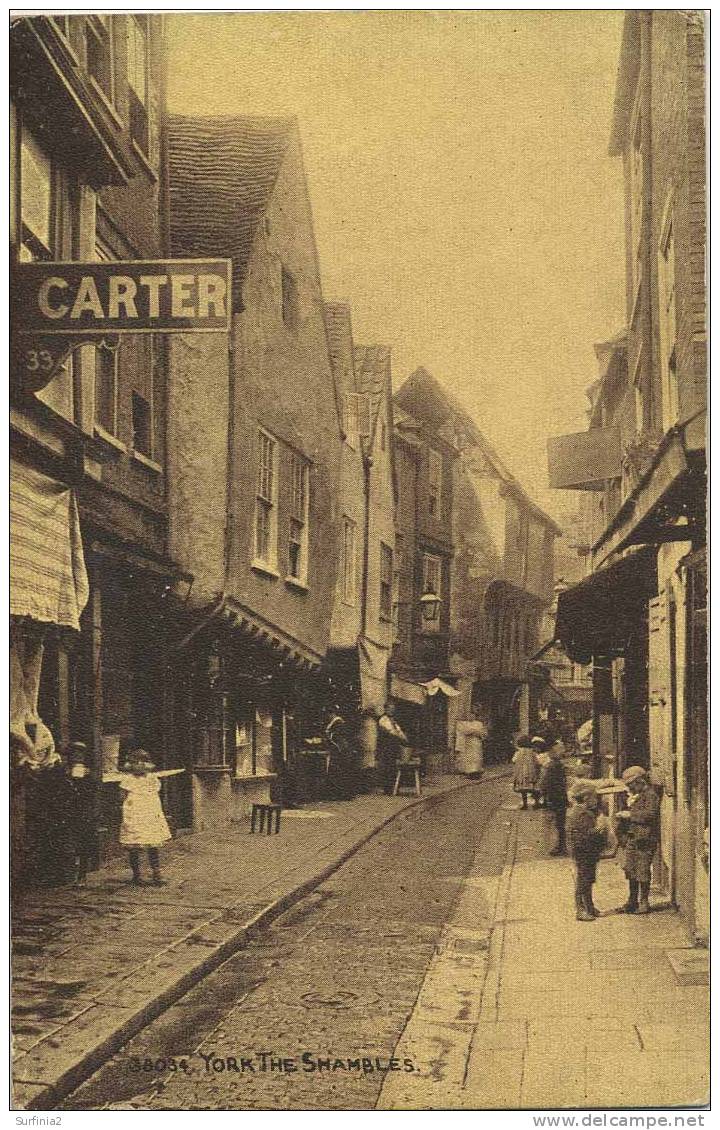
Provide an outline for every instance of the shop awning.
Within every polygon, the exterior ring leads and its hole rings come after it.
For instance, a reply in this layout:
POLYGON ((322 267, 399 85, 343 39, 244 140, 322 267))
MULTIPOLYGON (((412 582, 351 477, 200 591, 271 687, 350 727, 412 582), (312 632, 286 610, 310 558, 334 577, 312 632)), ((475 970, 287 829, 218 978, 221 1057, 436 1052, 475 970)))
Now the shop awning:
POLYGON ((10 614, 80 630, 79 619, 90 595, 83 551, 76 498, 72 489, 15 460, 11 460, 10 479, 10 561, 11 577, 10 614))
POLYGON ((618 656, 624 653, 631 635, 637 630, 637 617, 649 599, 657 594, 656 548, 645 548, 623 558, 609 566, 595 572, 575 586, 559 594, 555 631, 555 636, 563 645, 568 656, 576 662, 587 663, 594 656, 618 656))
POLYGON ((706 414, 704 410, 669 431, 662 441, 649 467, 613 518, 599 540, 592 548, 594 566, 601 566, 612 555, 632 545, 657 545, 667 541, 694 541, 699 511, 704 511, 706 488, 704 476, 705 464, 706 414))
POLYGON ((229 627, 239 631, 256 643, 266 647, 280 658, 290 661, 306 669, 319 670, 323 657, 308 646, 263 618, 257 613, 242 605, 233 597, 227 597, 221 610, 222 620, 229 627))

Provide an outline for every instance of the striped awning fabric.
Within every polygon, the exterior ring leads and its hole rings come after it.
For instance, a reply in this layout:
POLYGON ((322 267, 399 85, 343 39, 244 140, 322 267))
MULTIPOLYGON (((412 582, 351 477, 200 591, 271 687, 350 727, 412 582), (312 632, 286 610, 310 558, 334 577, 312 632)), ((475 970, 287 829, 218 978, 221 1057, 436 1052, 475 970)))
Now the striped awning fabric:
POLYGON ((10 490, 10 612, 12 616, 29 617, 37 621, 79 629, 79 617, 89 597, 89 587, 84 558, 76 500, 73 489, 11 459, 10 490))

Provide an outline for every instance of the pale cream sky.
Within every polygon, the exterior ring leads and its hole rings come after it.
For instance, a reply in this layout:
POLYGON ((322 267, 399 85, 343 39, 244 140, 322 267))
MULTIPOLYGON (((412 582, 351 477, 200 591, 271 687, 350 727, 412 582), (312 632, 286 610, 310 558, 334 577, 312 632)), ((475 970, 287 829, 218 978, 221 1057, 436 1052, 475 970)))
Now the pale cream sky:
POLYGON ((458 394, 523 483, 554 513, 574 496, 547 490, 545 447, 547 434, 584 429, 585 388, 596 376, 593 342, 609 337, 623 325, 624 300, 621 166, 607 152, 623 15, 620 10, 424 12, 420 11, 180 15, 169 17, 169 107, 174 113, 295 115, 299 118, 326 298, 351 303, 356 341, 391 345, 396 385, 421 364, 458 394))

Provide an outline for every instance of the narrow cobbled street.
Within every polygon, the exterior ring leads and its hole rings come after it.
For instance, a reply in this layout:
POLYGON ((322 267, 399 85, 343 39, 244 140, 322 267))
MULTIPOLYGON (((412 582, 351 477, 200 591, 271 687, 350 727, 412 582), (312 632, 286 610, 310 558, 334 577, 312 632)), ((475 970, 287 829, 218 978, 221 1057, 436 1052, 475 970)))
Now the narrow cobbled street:
POLYGON ((340 870, 127 1045, 118 1055, 63 1104, 66 1109, 93 1109, 134 1104, 142 1109, 320 1109, 375 1108, 385 1076, 376 1061, 386 1068, 415 1003, 427 969, 471 865, 484 828, 508 789, 503 780, 465 789, 426 812, 404 814, 370 842, 340 870), (311 1069, 320 1059, 351 1060, 370 1060, 372 1069, 311 1069), (263 1069, 260 1052, 297 1062, 296 1072, 263 1069), (255 1069, 239 1072, 226 1066, 228 1058, 251 1058, 255 1069), (156 1072, 171 1057, 187 1063, 187 1070, 156 1072))
POLYGON ((596 897, 602 916, 591 925, 575 921, 570 860, 547 857, 552 838, 544 811, 521 812, 508 780, 498 779, 460 790, 430 809, 405 812, 321 885, 155 1021, 64 1102, 65 1109, 437 1109, 446 1101, 453 1109, 578 1107, 658 1101, 669 1106, 688 1099, 702 1104, 707 1094, 707 989, 702 976, 675 976, 672 955, 685 953, 681 917, 654 891, 652 913, 644 918, 616 913, 623 894, 622 875, 614 859, 602 863, 596 897), (558 1071, 547 1072, 547 1045, 558 1049, 558 1071), (601 1061, 612 1069, 600 1075, 595 1068, 601 1061))

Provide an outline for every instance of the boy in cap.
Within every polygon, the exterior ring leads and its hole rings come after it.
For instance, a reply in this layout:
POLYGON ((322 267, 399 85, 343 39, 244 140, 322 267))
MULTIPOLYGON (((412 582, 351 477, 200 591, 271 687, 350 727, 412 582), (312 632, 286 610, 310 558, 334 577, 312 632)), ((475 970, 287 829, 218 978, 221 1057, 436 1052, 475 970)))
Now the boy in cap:
POLYGON ((576 868, 575 900, 577 921, 594 921, 598 914, 593 902, 592 888, 596 878, 596 866, 606 843, 606 831, 597 815, 599 800, 595 787, 587 782, 578 782, 571 791, 573 803, 568 819, 567 829, 570 851, 576 868))
POLYGON ((644 914, 649 912, 649 893, 651 877, 651 866, 659 838, 659 802, 657 794, 652 787, 645 769, 634 764, 623 772, 622 779, 628 792, 628 808, 617 813, 616 819, 618 839, 625 852, 624 870, 629 884, 629 897, 621 912, 644 914))

